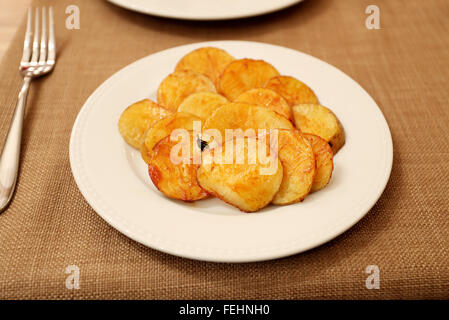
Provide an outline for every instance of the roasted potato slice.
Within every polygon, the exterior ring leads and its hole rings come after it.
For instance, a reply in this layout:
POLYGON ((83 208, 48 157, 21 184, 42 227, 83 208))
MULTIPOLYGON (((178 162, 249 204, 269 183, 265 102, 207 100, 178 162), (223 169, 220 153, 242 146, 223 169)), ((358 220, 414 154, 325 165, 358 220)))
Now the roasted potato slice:
POLYGON ((293 77, 289 76, 277 76, 268 80, 266 84, 265 83, 265 88, 271 89, 275 91, 283 97, 291 107, 297 104, 314 103, 318 103, 318 100, 314 92, 307 85, 293 77))
POLYGON ((262 164, 258 157, 253 155, 254 149, 250 148, 250 143, 257 143, 258 138, 239 137, 231 140, 232 144, 225 143, 209 151, 210 156, 215 158, 215 153, 221 153, 222 161, 207 161, 203 151, 203 160, 197 175, 200 186, 213 195, 245 212, 253 212, 261 209, 270 203, 273 197, 277 192, 281 183, 283 174, 283 168, 277 156, 269 155, 270 163, 262 164), (226 158, 227 148, 233 148, 230 161, 225 161, 226 158), (238 148, 240 143, 243 148, 238 148), (264 173, 263 169, 269 169, 264 173), (238 160, 241 155, 242 160, 238 160))
POLYGON ((221 134, 222 140, 224 141, 232 137, 226 137, 225 129, 240 129, 244 132, 248 129, 254 129, 256 134, 258 133, 258 129, 271 129, 275 128, 292 129, 293 127, 292 123, 284 117, 264 107, 257 106, 248 104, 235 102, 227 104, 217 109, 205 122, 203 127, 203 131, 210 129, 217 129, 221 134))
POLYGON ((285 205, 295 203, 303 200, 311 190, 315 172, 315 157, 310 143, 299 131, 295 129, 289 130, 278 130, 278 155, 283 167, 283 178, 279 190, 273 198, 272 203, 278 205, 285 205))
POLYGON ((228 103, 228 101, 226 98, 219 94, 211 92, 198 92, 190 95, 182 102, 178 108, 178 112, 183 112, 190 113, 202 119, 202 120, 206 120, 216 109, 228 103))
POLYGON ((157 143, 149 154, 148 172, 152 181, 159 191, 170 198, 186 201, 193 201, 203 199, 207 197, 208 193, 199 186, 197 179, 197 172, 199 165, 193 161, 193 149, 197 148, 197 152, 201 153, 191 130, 186 139, 178 141, 172 140, 169 135, 157 143), (182 153, 183 148, 189 152, 182 153))
POLYGON ((310 134, 303 134, 310 143, 312 147, 315 157, 316 164, 315 173, 312 186, 311 192, 314 192, 323 189, 329 182, 331 178, 333 169, 333 154, 332 150, 327 142, 323 139, 316 135, 310 134))
POLYGON ((270 89, 262 88, 255 88, 247 91, 243 93, 236 98, 235 102, 241 102, 261 106, 265 107, 281 115, 290 120, 292 120, 292 115, 291 108, 284 98, 274 91, 270 89))
POLYGON ((267 81, 271 78, 279 75, 279 72, 270 64, 262 60, 240 59, 232 62, 227 66, 221 75, 219 81, 218 89, 228 100, 233 101, 242 93, 250 89, 264 86, 267 81))
POLYGON ((153 148, 159 141, 168 136, 171 135, 172 131, 176 129, 194 130, 194 125, 195 121, 198 121, 199 126, 198 130, 200 130, 201 119, 191 114, 181 112, 177 112, 163 119, 158 122, 152 127, 146 133, 141 146, 141 156, 147 164, 149 161, 149 154, 153 148))
POLYGON ((171 111, 162 107, 147 98, 131 105, 124 110, 121 115, 118 123, 119 131, 126 142, 134 148, 139 149, 141 145, 143 136, 146 131, 158 121, 173 113, 171 111))
POLYGON ((173 73, 166 77, 160 84, 157 93, 157 99, 159 104, 173 111, 177 111, 178 107, 185 98, 191 94, 197 92, 216 92, 216 89, 213 83, 207 76, 190 70, 182 70, 173 73))
POLYGON ((204 47, 195 50, 189 53, 182 58, 178 63, 174 71, 186 70, 190 70, 198 72, 203 74, 209 77, 217 87, 219 77, 227 65, 231 62, 235 60, 230 54, 223 50, 218 48, 212 47, 204 47))
POLYGON ((317 104, 300 104, 293 107, 294 122, 297 128, 298 128, 303 132, 317 135, 327 141, 331 147, 334 155, 335 155, 345 142, 345 136, 343 128, 340 122, 333 112, 324 106, 317 104))

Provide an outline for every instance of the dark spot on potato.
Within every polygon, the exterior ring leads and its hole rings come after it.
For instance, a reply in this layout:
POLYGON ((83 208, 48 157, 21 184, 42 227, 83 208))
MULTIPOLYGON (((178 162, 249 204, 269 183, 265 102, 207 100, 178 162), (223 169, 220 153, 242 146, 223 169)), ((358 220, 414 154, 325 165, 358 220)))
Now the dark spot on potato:
POLYGON ((197 140, 198 147, 200 148, 201 152, 202 151, 208 147, 208 146, 207 142, 202 140, 199 137, 197 140))

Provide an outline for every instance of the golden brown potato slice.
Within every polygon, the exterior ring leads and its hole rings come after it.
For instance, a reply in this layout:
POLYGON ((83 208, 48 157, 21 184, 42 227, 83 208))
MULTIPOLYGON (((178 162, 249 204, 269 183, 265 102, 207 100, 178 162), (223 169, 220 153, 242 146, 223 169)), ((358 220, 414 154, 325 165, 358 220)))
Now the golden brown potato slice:
POLYGON ((173 113, 171 111, 162 107, 147 98, 133 104, 123 111, 118 122, 119 131, 126 142, 136 149, 140 149, 144 133, 159 120, 173 113))
POLYGON ((211 92, 201 92, 192 94, 183 101, 178 108, 178 112, 183 112, 190 113, 202 119, 202 120, 206 120, 216 109, 228 103, 228 101, 226 98, 219 94, 211 92))
POLYGON ((312 186, 311 192, 317 191, 323 189, 329 182, 331 178, 333 169, 333 153, 328 143, 323 139, 316 135, 310 134, 303 134, 311 144, 315 157, 316 164, 315 173, 312 186))
POLYGON ((318 100, 314 92, 307 85, 293 77, 289 76, 277 76, 268 80, 264 87, 275 91, 283 97, 291 107, 297 104, 312 103, 318 103, 318 100))
POLYGON ((169 135, 157 143, 149 154, 149 158, 148 169, 150 177, 157 189, 170 198, 186 201, 193 201, 202 199, 207 197, 208 193, 199 186, 197 179, 197 172, 199 165, 193 161, 193 148, 198 148, 197 152, 200 152, 191 131, 185 140, 171 140, 169 135), (182 153, 183 147, 189 152, 182 153))
POLYGON ((290 120, 292 120, 292 115, 291 108, 284 98, 274 91, 270 89, 262 88, 255 88, 247 91, 238 96, 235 102, 241 102, 261 106, 265 107, 281 115, 290 120))
POLYGON ((257 138, 240 137, 231 140, 233 143, 229 145, 225 143, 209 151, 210 156, 215 158, 215 153, 221 154, 222 161, 207 161, 203 154, 203 161, 198 171, 198 181, 201 187, 213 195, 245 212, 253 212, 259 210, 269 204, 278 190, 282 180, 283 172, 283 167, 279 160, 276 156, 269 155, 269 160, 265 165, 252 153, 250 143, 257 143, 257 138), (228 148, 233 148, 232 152, 232 156, 229 157, 230 161, 225 161, 228 148), (242 156, 243 160, 239 160, 239 156, 242 156), (243 148, 238 148, 240 143, 243 148), (268 169, 265 173, 263 169, 268 169))
POLYGON ((198 121, 199 126, 201 123, 201 119, 193 115, 188 113, 177 112, 161 120, 148 130, 144 137, 143 142, 141 146, 141 156, 147 164, 149 160, 149 154, 153 148, 159 141, 168 136, 176 129, 194 130, 194 122, 198 121))
POLYGON ((273 198, 272 203, 278 205, 285 205, 295 203, 303 200, 311 190, 315 172, 315 157, 310 143, 297 129, 290 130, 278 130, 278 150, 279 158, 284 169, 283 174, 283 179, 279 190, 273 198))
POLYGON ((293 107, 293 112, 295 125, 303 132, 317 135, 327 141, 331 147, 334 155, 335 155, 345 142, 345 136, 343 128, 340 122, 333 112, 327 108, 318 104, 300 104, 293 107))
POLYGON ((248 104, 235 102, 227 104, 217 109, 205 122, 203 127, 203 131, 210 129, 215 129, 219 131, 223 141, 232 138, 230 137, 226 138, 226 129, 240 129, 244 132, 248 129, 254 129, 256 135, 259 130, 257 129, 271 129, 275 128, 292 129, 293 127, 292 123, 284 117, 264 107, 257 106, 248 104))
POLYGON ((279 72, 270 64, 262 60, 243 59, 239 60, 235 60, 228 65, 220 76, 218 88, 219 92, 229 99, 228 100, 233 101, 241 94, 250 89, 264 86, 267 81, 271 78, 279 75, 279 72))
POLYGON ((219 77, 227 65, 231 62, 235 60, 232 56, 225 51, 221 49, 213 47, 204 47, 195 50, 189 53, 182 58, 178 63, 174 71, 186 70, 190 70, 198 72, 203 74, 209 77, 217 87, 219 77))
POLYGON ((181 70, 173 73, 166 77, 160 84, 157 93, 157 99, 159 104, 173 111, 177 111, 178 107, 185 98, 191 94, 197 92, 216 92, 214 84, 207 76, 190 70, 181 70))

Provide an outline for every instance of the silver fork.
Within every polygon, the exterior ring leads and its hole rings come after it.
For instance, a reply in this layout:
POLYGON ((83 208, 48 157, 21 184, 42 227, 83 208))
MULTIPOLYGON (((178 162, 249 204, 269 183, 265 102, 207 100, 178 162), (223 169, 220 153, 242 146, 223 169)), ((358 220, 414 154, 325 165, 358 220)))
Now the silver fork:
POLYGON ((18 174, 22 131, 26 102, 31 80, 49 73, 55 67, 56 49, 54 28, 53 10, 51 6, 48 11, 48 28, 47 25, 47 11, 45 7, 42 10, 42 29, 40 32, 40 23, 39 19, 40 13, 38 8, 35 9, 34 30, 34 37, 32 29, 32 9, 28 10, 27 26, 24 44, 23 54, 19 69, 23 77, 23 83, 19 94, 12 121, 0 159, 0 213, 4 211, 10 202, 13 196, 18 174))

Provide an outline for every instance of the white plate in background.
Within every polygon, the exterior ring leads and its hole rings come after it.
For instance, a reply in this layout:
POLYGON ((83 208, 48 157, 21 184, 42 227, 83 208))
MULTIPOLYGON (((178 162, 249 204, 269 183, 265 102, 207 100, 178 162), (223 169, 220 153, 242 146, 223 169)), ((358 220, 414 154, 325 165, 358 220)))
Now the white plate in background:
POLYGON ((338 69, 312 56, 287 48, 261 43, 237 41, 219 41, 192 44, 169 49, 150 55, 127 66, 106 80, 88 99, 79 114, 73 128, 70 144, 70 161, 74 177, 83 195, 96 212, 111 225, 129 237, 145 245, 164 252, 193 259, 222 262, 246 262, 273 259, 298 253, 320 245, 338 236, 359 221, 377 201, 385 187, 391 172, 393 153, 392 139, 387 123, 376 103, 355 81, 338 69), (162 195, 153 185, 147 173, 147 167, 141 158, 139 152, 126 144, 119 134, 117 123, 121 113, 131 103, 147 97, 154 99, 156 90, 162 79, 172 72, 178 60, 188 52, 202 46, 214 46, 226 50, 236 58, 250 57, 256 59, 263 59, 271 63, 283 74, 294 76, 308 84, 314 91, 322 104, 332 109, 341 121, 346 133, 346 145, 335 155, 333 176, 328 186, 320 191, 309 195, 303 202, 286 206, 270 206, 257 213, 246 214, 216 199, 203 200, 192 204, 171 200, 162 195))
POLYGON ((300 0, 241 0, 107 0, 110 2, 124 8, 143 13, 162 17, 192 20, 214 20, 235 19, 260 15, 276 11, 286 8, 304 0, 300 0))

